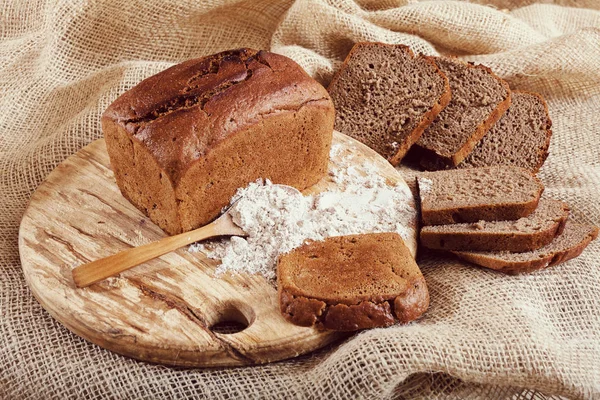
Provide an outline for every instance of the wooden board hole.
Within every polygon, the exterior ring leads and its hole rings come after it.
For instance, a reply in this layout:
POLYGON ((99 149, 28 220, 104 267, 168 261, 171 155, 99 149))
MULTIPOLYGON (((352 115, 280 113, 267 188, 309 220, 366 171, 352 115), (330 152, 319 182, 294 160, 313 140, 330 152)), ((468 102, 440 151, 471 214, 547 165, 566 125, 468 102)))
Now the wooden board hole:
POLYGON ((254 312, 250 306, 240 304, 240 305, 228 304, 219 314, 217 321, 210 326, 210 330, 217 334, 232 334, 240 332, 244 330, 254 322, 255 316, 254 312))

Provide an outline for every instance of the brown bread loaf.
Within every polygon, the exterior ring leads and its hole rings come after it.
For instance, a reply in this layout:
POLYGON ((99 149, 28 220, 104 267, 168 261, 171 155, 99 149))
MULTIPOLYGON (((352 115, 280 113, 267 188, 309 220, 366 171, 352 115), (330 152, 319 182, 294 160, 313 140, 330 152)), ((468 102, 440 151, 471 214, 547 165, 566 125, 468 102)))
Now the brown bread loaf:
POLYGON ((530 172, 522 168, 507 166, 490 167, 452 170, 423 173, 417 180, 421 205, 421 215, 423 225, 441 225, 468 222, 510 220, 515 220, 529 215, 535 210, 544 188, 538 178, 530 172))
POLYGON ((462 168, 467 168, 498 165, 512 165, 528 169, 533 172, 537 172, 542 166, 548 155, 548 150, 552 133, 551 128, 552 124, 545 101, 540 94, 517 91, 513 91, 511 106, 498 122, 494 125, 473 150, 457 167, 462 168))
POLYGON ((419 268, 398 233, 374 233, 370 234, 332 237, 320 242, 310 242, 279 257, 277 268, 281 313, 289 320, 297 325, 310 326, 343 331, 350 331, 391 325, 397 320, 404 323, 414 320, 427 310, 429 302, 427 286, 419 268))
POLYGON ((412 145, 418 140, 424 130, 448 103, 451 96, 448 80, 430 57, 415 56, 408 46, 377 43, 357 43, 349 53, 344 63, 331 82, 328 89, 336 108, 335 129, 364 143, 375 150, 394 165, 398 164, 412 145))
POLYGON ((549 244, 557 235, 561 233, 569 213, 569 208, 565 203, 550 199, 541 199, 535 211, 526 217, 510 221, 480 221, 472 223, 464 223, 447 225, 425 226, 421 229, 420 236, 421 243, 424 247, 441 250, 492 251, 501 251, 522 252, 534 250, 549 244))
POLYGON ((533 251, 520 253, 500 252, 452 252, 460 258, 478 265, 503 272, 509 274, 515 274, 526 273, 556 265, 576 257, 580 255, 588 244, 598 236, 598 228, 594 226, 575 223, 567 220, 563 233, 555 238, 551 243, 539 249, 533 251))
POLYGON ((268 178, 274 182, 293 186, 301 190, 315 183, 326 173, 334 121, 334 108, 327 91, 290 59, 270 52, 247 49, 238 49, 183 62, 145 80, 119 97, 102 115, 102 126, 115 178, 124 196, 170 235, 202 226, 216 217, 237 189, 259 178, 268 178))

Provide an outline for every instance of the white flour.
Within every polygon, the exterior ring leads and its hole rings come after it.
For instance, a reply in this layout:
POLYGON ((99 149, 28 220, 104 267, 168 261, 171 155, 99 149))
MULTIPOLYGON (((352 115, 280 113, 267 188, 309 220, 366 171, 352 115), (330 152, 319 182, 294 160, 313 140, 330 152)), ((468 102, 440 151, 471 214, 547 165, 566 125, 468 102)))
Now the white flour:
POLYGON ((419 177, 418 182, 419 192, 424 194, 429 193, 432 187, 433 183, 431 179, 423 177, 419 177))
MULTIPOLYGON (((352 164, 350 157, 346 156, 339 165, 329 171, 329 175, 337 185, 336 191, 326 191, 317 195, 309 196, 289 192, 268 181, 258 181, 238 190, 231 203, 241 197, 240 201, 234 205, 231 211, 234 222, 248 233, 247 238, 235 237, 191 245, 189 251, 202 251, 211 258, 222 260, 217 269, 217 275, 226 272, 260 274, 271 280, 276 279, 276 262, 278 255, 289 251, 303 244, 306 239, 319 240, 332 236, 374 232, 396 232, 409 241, 416 216, 409 200, 412 195, 404 183, 390 187, 372 164, 366 164, 359 167, 352 164)), ((333 145, 332 156, 341 151, 341 146, 333 145)))

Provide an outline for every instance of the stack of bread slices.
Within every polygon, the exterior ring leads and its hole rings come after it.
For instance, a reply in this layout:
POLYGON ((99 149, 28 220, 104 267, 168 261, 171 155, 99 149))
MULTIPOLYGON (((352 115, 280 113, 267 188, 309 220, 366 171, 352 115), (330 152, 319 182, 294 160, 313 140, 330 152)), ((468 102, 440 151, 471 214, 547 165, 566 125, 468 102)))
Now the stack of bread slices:
POLYGON ((575 257, 598 235, 598 227, 568 221, 569 207, 561 201, 541 197, 544 188, 541 182, 530 172, 522 168, 509 166, 495 166, 449 171, 428 172, 417 178, 421 207, 421 217, 423 225, 420 235, 421 245, 430 249, 450 251, 462 259, 478 265, 511 274, 525 273, 551 266, 575 257))
POLYGON ((463 62, 456 58, 417 56, 406 46, 377 43, 358 43, 353 48, 328 88, 336 109, 336 129, 367 144, 389 160, 394 165, 398 165, 411 148, 412 154, 424 168, 432 170, 479 167, 497 165, 513 165, 537 172, 547 158, 551 135, 551 122, 545 100, 538 94, 511 90, 508 84, 486 67, 463 62))

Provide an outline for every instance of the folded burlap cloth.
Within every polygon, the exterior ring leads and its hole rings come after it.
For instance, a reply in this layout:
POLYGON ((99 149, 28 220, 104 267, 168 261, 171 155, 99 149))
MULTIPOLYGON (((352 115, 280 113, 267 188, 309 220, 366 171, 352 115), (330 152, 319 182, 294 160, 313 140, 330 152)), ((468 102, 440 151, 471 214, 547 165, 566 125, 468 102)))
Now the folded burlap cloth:
POLYGON ((569 202, 574 220, 600 225, 600 2, 595 0, 562 0, 560 6, 507 0, 483 0, 467 2, 379 0, 260 0, 184 1, 52 0, 22 1, 4 0, 0 12, 0 398, 76 399, 83 398, 367 398, 496 398, 539 399, 558 395, 570 398, 600 398, 600 240, 592 243, 582 256, 563 265, 529 275, 512 277, 451 261, 424 260, 421 265, 430 289, 431 307, 423 318, 411 325, 364 331, 341 343, 309 355, 269 365, 241 368, 203 369, 176 369, 135 361, 104 350, 70 333, 43 310, 26 287, 20 265, 17 242, 19 222, 32 192, 61 161, 101 135, 99 115, 119 95, 143 79, 178 62, 230 48, 245 47, 268 49, 293 58, 324 85, 356 41, 378 41, 406 44, 425 54, 455 54, 490 67, 514 88, 538 92, 546 97, 554 125, 549 157, 540 174, 549 196, 569 202))

